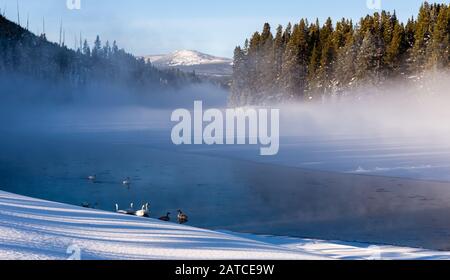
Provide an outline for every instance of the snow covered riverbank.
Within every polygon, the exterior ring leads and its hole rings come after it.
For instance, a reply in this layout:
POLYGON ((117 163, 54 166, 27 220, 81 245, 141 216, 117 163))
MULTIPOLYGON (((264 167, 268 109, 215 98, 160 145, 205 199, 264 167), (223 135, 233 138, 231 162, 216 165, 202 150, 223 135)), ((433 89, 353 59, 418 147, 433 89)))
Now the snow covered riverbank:
POLYGON ((258 236, 225 232, 217 232, 149 219, 123 215, 30 198, 0 191, 0 259, 59 259, 78 258, 79 252, 81 259, 156 259, 160 260, 181 259, 216 259, 225 260, 240 259, 357 259, 380 258, 395 259, 450 259, 450 252, 435 252, 423 250, 388 246, 372 246, 365 244, 330 242, 292 238, 258 236))

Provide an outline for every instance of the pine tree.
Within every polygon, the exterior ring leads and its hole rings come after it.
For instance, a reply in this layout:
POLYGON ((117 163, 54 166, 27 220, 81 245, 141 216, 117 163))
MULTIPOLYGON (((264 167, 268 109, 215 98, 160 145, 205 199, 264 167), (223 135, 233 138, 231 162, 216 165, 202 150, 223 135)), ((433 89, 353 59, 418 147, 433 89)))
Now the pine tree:
POLYGON ((266 23, 261 34, 260 49, 260 54, 261 58, 257 67, 260 71, 259 70, 260 75, 258 78, 260 87, 259 88, 259 95, 261 100, 265 100, 268 96, 270 99, 273 92, 273 82, 276 78, 275 56, 273 50, 274 40, 270 25, 266 23))
POLYGON ((308 70, 308 99, 313 99, 315 95, 321 93, 319 89, 321 88, 320 79, 318 75, 318 72, 320 68, 320 50, 318 44, 315 42, 311 55, 308 70))
POLYGON ((288 98, 303 99, 307 87, 308 63, 308 35, 305 21, 301 19, 300 23, 295 25, 289 42, 286 49, 284 57, 284 63, 282 71, 284 82, 284 89, 288 98))
POLYGON ((375 36, 371 30, 367 30, 358 53, 356 61, 356 76, 358 85, 377 84, 377 74, 378 66, 376 40, 375 36))
POLYGON ((285 38, 283 35, 283 28, 280 24, 277 28, 277 32, 274 40, 273 47, 274 66, 275 84, 276 87, 279 87, 279 81, 281 77, 282 66, 283 62, 283 54, 285 50, 285 38))
POLYGON ((246 79, 247 75, 246 55, 244 51, 240 47, 236 47, 234 53, 233 76, 231 89, 230 104, 236 105, 247 104, 246 88, 248 85, 248 80, 246 79))
POLYGON ((328 18, 325 24, 320 33, 321 51, 320 68, 318 74, 321 86, 322 93, 326 94, 330 94, 332 89, 333 79, 333 63, 335 56, 336 51, 335 46, 333 39, 333 26, 331 18, 328 18))
POLYGON ((244 67, 234 70, 248 78, 242 79, 239 75, 234 78, 240 81, 244 98, 246 104, 261 104, 273 98, 280 101, 287 99, 319 100, 331 96, 340 95, 371 84, 379 88, 386 80, 395 78, 416 81, 422 77, 421 73, 430 68, 445 69, 450 68, 450 6, 443 4, 429 4, 425 2, 421 7, 417 20, 412 17, 404 24, 398 20, 396 12, 392 14, 384 11, 363 17, 357 25, 345 18, 337 22, 335 27, 330 19, 321 27, 317 21, 309 25, 306 19, 292 27, 289 23, 284 31, 279 25, 274 39, 271 33, 269 24, 265 24, 262 33, 255 33, 250 41, 246 40, 245 47, 235 54, 235 59, 245 61, 244 67), (278 95, 273 92, 283 93, 278 95))
POLYGON ((402 59, 407 47, 406 37, 405 33, 404 26, 397 21, 396 20, 392 35, 392 39, 391 39, 386 51, 386 55, 384 61, 388 71, 388 75, 396 74, 400 74, 399 72, 402 68, 403 63, 404 64, 402 59))
POLYGON ((98 58, 102 56, 102 44, 99 36, 97 36, 95 42, 94 41, 94 46, 92 50, 92 55, 94 58, 98 58))
POLYGON ((415 43, 412 52, 412 72, 421 72, 425 70, 426 56, 429 43, 431 39, 431 7, 426 1, 421 7, 419 13, 418 19, 416 24, 414 38, 415 36, 415 43))
POLYGON ((348 89, 354 88, 356 85, 356 63, 358 52, 360 47, 352 33, 348 33, 345 41, 345 45, 338 51, 335 68, 334 75, 337 82, 337 86, 339 87, 338 93, 341 93, 348 89))
POLYGON ((407 46, 408 49, 410 49, 414 47, 415 43, 416 24, 414 17, 408 19, 407 23, 405 27, 405 39, 407 46))
POLYGON ((83 54, 89 57, 91 56, 91 51, 88 43, 86 39, 83 44, 83 54))
POLYGON ((286 47, 291 38, 292 32, 292 24, 289 22, 287 26, 283 35, 285 44, 285 48, 286 47))
POLYGON ((258 98, 259 90, 261 86, 260 82, 262 82, 258 79, 261 75, 260 69, 259 67, 261 58, 260 56, 261 36, 259 32, 255 32, 250 40, 248 44, 247 57, 246 69, 248 77, 248 82, 249 94, 245 96, 244 100, 246 100, 246 104, 259 103, 258 98))
POLYGON ((114 41, 113 44, 111 51, 113 56, 115 56, 119 53, 119 49, 116 41, 114 41))
POLYGON ((431 43, 431 55, 429 63, 433 68, 442 69, 448 66, 449 62, 449 54, 450 36, 449 27, 450 25, 449 8, 444 7, 440 9, 440 10, 433 32, 431 43))
POLYGON ((351 20, 347 20, 343 18, 341 21, 337 22, 336 27, 336 29, 333 35, 337 51, 338 50, 345 46, 347 41, 348 36, 349 34, 353 35, 353 24, 351 20))
POLYGON ((107 59, 110 58, 111 54, 111 47, 109 42, 108 40, 102 50, 102 53, 103 57, 107 59))
POLYGON ((318 73, 320 69, 321 55, 322 51, 320 39, 321 32, 320 28, 320 24, 318 19, 316 19, 316 22, 310 26, 309 31, 309 41, 308 43, 310 55, 308 70, 308 95, 307 99, 313 99, 315 95, 319 92, 320 84, 320 80, 318 76, 318 73))

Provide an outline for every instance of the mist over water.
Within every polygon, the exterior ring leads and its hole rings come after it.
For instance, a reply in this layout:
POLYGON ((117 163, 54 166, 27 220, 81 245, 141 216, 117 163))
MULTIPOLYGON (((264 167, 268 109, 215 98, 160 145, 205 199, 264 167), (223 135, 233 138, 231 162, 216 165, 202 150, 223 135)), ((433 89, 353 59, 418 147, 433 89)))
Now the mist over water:
POLYGON ((280 109, 280 153, 272 157, 256 157, 256 147, 247 146, 228 146, 218 147, 198 146, 184 147, 183 150, 198 152, 261 162, 278 164, 316 170, 431 180, 450 180, 450 127, 448 123, 450 119, 450 113, 447 109, 450 105, 450 97, 447 90, 450 86, 450 79, 447 73, 425 74, 422 81, 412 82, 407 85, 402 83, 390 83, 382 88, 367 87, 343 96, 310 102, 277 104, 272 106, 280 109))
POLYGON ((49 130, 87 128, 94 132, 96 128, 103 129, 126 130, 169 127, 171 111, 177 108, 192 107, 194 100, 205 100, 205 106, 216 107, 223 107, 226 103, 228 93, 212 85, 200 84, 182 88, 162 91, 144 91, 139 89, 111 86, 103 84, 76 89, 56 84, 51 84, 20 77, 13 76, 0 78, 2 85, 0 92, 0 129, 12 131, 44 133, 49 130))
MULTIPOLYGON (((412 83, 407 85, 391 83, 382 89, 369 87, 355 91, 349 95, 310 102, 279 104, 268 106, 281 109, 281 137, 323 137, 332 138, 353 137, 389 138, 396 137, 428 137, 436 141, 447 142, 450 128, 447 123, 450 118, 450 112, 447 108, 450 104, 450 96, 448 92, 450 81, 448 73, 426 74, 426 82, 412 83)), ((55 83, 41 82, 22 77, 13 76, 0 78, 1 87, 0 92, 1 129, 21 130, 22 125, 29 129, 28 122, 34 120, 33 127, 38 131, 46 126, 79 123, 113 123, 121 119, 124 123, 144 123, 157 117, 161 111, 171 111, 178 108, 192 109, 194 100, 203 101, 204 107, 224 109, 227 105, 228 92, 211 85, 202 84, 161 92, 144 92, 131 88, 119 88, 103 84, 80 89, 76 89, 55 83), (153 116, 150 112, 156 112, 153 116)), ((169 123, 171 118, 165 116, 164 122, 169 123)))
POLYGON ((2 80, 0 111, 1 138, 0 143, 0 189, 11 192, 78 205, 85 202, 96 203, 98 208, 113 211, 115 202, 124 207, 133 202, 137 205, 150 201, 153 218, 181 208, 192 217, 191 225, 209 228, 304 237, 375 242, 443 249, 450 248, 447 238, 450 228, 446 223, 450 209, 450 184, 445 182, 431 182, 406 179, 450 181, 450 134, 447 90, 450 85, 448 78, 437 77, 424 87, 396 85, 388 92, 376 94, 377 89, 366 89, 375 95, 362 92, 356 98, 350 96, 327 102, 273 105, 281 112, 281 136, 280 153, 273 157, 260 157, 256 147, 247 145, 219 146, 174 146, 170 140, 170 114, 177 108, 192 109, 194 100, 202 100, 205 107, 226 108, 227 93, 211 86, 198 86, 177 91, 144 95, 138 91, 98 86, 80 92, 12 77, 2 80), (129 189, 120 183, 126 177, 133 179, 129 189), (98 182, 94 184, 85 179, 92 174, 97 174, 98 182))
POLYGON ((450 133, 450 128, 447 123, 450 118, 450 113, 447 109, 450 104, 450 96, 448 92, 450 85, 450 78, 448 73, 437 73, 427 77, 427 82, 413 83, 407 85, 394 83, 382 88, 367 88, 358 90, 351 95, 329 100, 325 103, 319 102, 304 104, 283 105, 283 122, 286 126, 282 130, 286 136, 303 135, 301 136, 316 135, 341 136, 345 135, 381 137, 419 137, 431 134, 446 136, 450 133))

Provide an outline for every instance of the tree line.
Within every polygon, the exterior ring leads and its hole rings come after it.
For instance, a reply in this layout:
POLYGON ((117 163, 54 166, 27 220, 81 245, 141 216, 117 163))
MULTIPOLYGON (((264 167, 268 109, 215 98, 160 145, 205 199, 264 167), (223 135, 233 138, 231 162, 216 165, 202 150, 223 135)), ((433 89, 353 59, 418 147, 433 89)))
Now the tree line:
POLYGON ((151 91, 177 87, 200 81, 194 73, 185 73, 178 70, 159 70, 143 59, 139 59, 119 48, 116 42, 102 44, 100 37, 97 37, 92 47, 85 41, 80 43, 78 48, 74 50, 67 47, 64 42, 56 43, 48 41, 45 34, 37 36, 26 29, 8 20, 5 16, 0 16, 0 75, 4 77, 14 75, 28 77, 53 84, 59 84, 73 88, 78 88, 96 84, 119 85, 151 91))
POLYGON ((427 71, 449 70, 450 64, 450 5, 442 4, 430 4, 426 2, 421 5, 417 18, 411 17, 405 24, 399 21, 396 14, 384 11, 361 18, 357 24, 344 18, 334 24, 329 17, 322 26, 317 19, 313 24, 304 19, 294 25, 290 23, 284 28, 280 25, 273 34, 268 23, 264 25, 262 32, 255 32, 251 38, 245 42, 244 47, 238 46, 234 52, 234 69, 232 85, 231 103, 237 105, 262 104, 291 100, 322 100, 333 97, 339 97, 363 86, 383 87, 393 80, 401 80, 419 82, 427 71))

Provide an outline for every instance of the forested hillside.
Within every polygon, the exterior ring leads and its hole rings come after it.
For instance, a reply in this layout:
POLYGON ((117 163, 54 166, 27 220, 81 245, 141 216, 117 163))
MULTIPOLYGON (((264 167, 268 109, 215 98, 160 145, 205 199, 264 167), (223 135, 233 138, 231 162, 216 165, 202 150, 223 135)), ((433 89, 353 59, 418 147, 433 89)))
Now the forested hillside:
POLYGON ((47 81, 53 85, 58 84, 78 88, 90 85, 99 84, 118 85, 141 89, 149 92, 167 88, 172 88, 199 81, 194 74, 184 73, 177 70, 159 70, 142 59, 138 59, 117 46, 116 42, 103 44, 98 36, 91 49, 87 41, 79 43, 79 48, 75 50, 68 49, 64 42, 54 43, 48 41, 45 34, 37 36, 0 15, 0 78, 15 76, 31 78, 43 82, 47 81))
POLYGON ((320 100, 350 94, 353 90, 363 87, 381 88, 393 81, 402 80, 419 84, 425 72, 448 70, 450 66, 450 6, 443 4, 431 4, 424 2, 416 19, 411 17, 405 24, 399 21, 395 12, 391 13, 385 11, 364 17, 357 24, 347 19, 343 19, 334 24, 330 18, 322 25, 317 21, 311 24, 305 19, 294 25, 289 23, 285 28, 278 26, 274 34, 269 24, 265 24, 262 33, 256 32, 243 46, 235 49, 233 79, 231 101, 234 105, 261 104, 291 100, 320 100))

